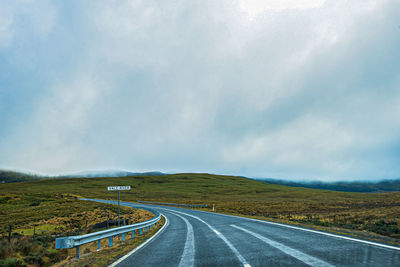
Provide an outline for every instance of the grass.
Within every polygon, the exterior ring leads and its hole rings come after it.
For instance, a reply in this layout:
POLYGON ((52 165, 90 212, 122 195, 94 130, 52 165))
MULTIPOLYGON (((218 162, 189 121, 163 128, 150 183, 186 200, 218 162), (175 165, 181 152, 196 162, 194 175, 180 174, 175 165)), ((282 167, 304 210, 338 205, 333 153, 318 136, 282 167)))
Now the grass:
MULTIPOLYGON (((40 191, 30 190, 22 183, 15 183, 14 185, 23 185, 25 189, 21 192, 0 189, 0 219, 1 223, 0 254, 0 266, 50 266, 68 257, 68 253, 63 250, 54 250, 55 237, 59 236, 78 235, 100 230, 99 223, 109 220, 112 221, 117 219, 117 207, 113 205, 82 201, 77 200, 76 196, 68 194, 52 193, 45 190, 40 191)), ((143 221, 149 219, 153 216, 150 212, 142 210, 122 207, 121 212, 122 219, 128 219, 133 222, 143 221)))
POLYGON ((355 193, 282 186, 238 177, 203 174, 176 174, 171 175, 148 177, 92 178, 53 179, 7 184, 0 184, 0 218, 2 222, 13 223, 19 230, 24 225, 42 220, 42 224, 55 225, 44 218, 62 217, 68 214, 78 214, 88 209, 93 209, 92 205, 100 205, 96 203, 75 204, 75 197, 81 196, 91 198, 116 199, 118 193, 107 191, 107 186, 116 185, 130 185, 133 190, 121 192, 121 200, 134 202, 139 200, 191 204, 208 204, 210 210, 214 202, 219 212, 316 227, 341 229, 363 233, 374 233, 374 236, 382 236, 389 237, 397 243, 400 239, 400 192, 378 193, 355 193), (68 213, 63 206, 67 205, 68 213))

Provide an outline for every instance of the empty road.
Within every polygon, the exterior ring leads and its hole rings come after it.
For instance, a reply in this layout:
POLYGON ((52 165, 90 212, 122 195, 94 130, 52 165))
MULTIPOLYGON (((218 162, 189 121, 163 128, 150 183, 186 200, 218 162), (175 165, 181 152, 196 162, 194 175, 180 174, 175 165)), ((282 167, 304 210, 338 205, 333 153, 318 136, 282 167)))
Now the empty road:
MULTIPOLYGON (((260 221, 232 216, 173 207, 121 202, 121 205, 135 207, 146 207, 156 209, 167 218, 168 224, 161 233, 150 242, 116 265, 119 267, 133 266, 286 266, 400 266, 400 248, 372 243, 367 241, 358 240, 292 226, 260 221)), ((104 201, 100 202, 116 204, 116 201, 104 201)))

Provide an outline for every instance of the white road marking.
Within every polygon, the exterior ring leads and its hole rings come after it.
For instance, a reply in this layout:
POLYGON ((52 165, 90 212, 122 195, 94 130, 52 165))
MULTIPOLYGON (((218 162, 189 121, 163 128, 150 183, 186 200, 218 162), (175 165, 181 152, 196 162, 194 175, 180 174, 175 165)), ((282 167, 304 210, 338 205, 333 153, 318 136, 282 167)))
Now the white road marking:
POLYGON ((187 233, 186 240, 184 248, 179 265, 180 267, 184 267, 189 266, 187 267, 194 266, 195 245, 194 240, 193 226, 192 228, 192 226, 187 219, 179 215, 174 212, 170 212, 172 213, 180 218, 186 223, 187 229, 187 233))
MULTIPOLYGON (((214 212, 200 211, 197 210, 196 212, 203 213, 210 215, 222 216, 240 219, 250 221, 273 225, 303 231, 312 233, 331 237, 365 244, 383 248, 395 250, 400 251, 400 247, 393 246, 374 242, 360 239, 343 236, 337 234, 333 234, 316 230, 308 229, 295 226, 289 225, 268 221, 250 218, 232 215, 223 214, 214 212)), ((132 205, 137 208, 143 207, 152 206, 152 205, 147 205, 125 202, 126 203, 132 205)), ((99 202, 110 203, 116 203, 116 201, 106 201, 86 199, 81 199, 84 200, 95 201, 99 202)), ((171 211, 171 209, 163 208, 159 206, 153 206, 154 208, 163 209, 168 210, 166 211, 171 211)))
POLYGON ((274 247, 278 249, 284 253, 297 259, 311 266, 320 267, 333 267, 333 265, 314 257, 297 250, 265 237, 258 234, 250 231, 241 227, 234 225, 230 225, 235 228, 243 231, 261 240, 269 245, 274 247))
POLYGON ((370 241, 363 240, 334 234, 323 232, 321 231, 308 229, 295 226, 278 223, 274 222, 255 219, 232 215, 221 214, 202 211, 198 211, 198 212, 202 212, 210 214, 237 218, 245 220, 251 220, 249 221, 259 222, 267 224, 279 226, 288 228, 293 229, 304 231, 332 237, 343 239, 366 244, 385 248, 389 249, 398 250, 400 251, 400 247, 397 247, 383 244, 370 241))
POLYGON ((163 218, 164 216, 165 222, 162 228, 157 231, 154 235, 144 242, 139 246, 135 248, 127 254, 111 264, 107 267, 114 267, 116 266, 130 256, 137 251, 142 248, 149 243, 162 232, 165 230, 165 229, 169 224, 167 217, 162 214, 161 215, 163 218))
MULTIPOLYGON (((209 227, 217 236, 223 240, 234 253, 242 264, 243 264, 244 267, 251 267, 251 266, 243 257, 238 251, 226 238, 223 234, 219 232, 214 228, 206 222, 200 218, 196 216, 181 212, 174 210, 173 212, 179 213, 184 215, 189 216, 196 219, 200 221, 209 227)), ((170 212, 172 211, 168 209, 164 209, 170 211, 170 212)), ((165 208, 160 208, 163 209, 165 208)))

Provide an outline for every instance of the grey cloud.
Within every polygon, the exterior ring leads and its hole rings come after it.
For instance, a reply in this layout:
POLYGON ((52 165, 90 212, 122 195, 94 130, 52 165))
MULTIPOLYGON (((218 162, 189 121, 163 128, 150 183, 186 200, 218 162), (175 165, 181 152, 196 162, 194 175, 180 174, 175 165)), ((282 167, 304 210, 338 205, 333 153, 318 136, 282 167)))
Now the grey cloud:
MULTIPOLYGON (((400 78, 398 74, 400 33, 397 28, 399 4, 394 1, 364 1, 350 4, 345 1, 327 1, 321 8, 266 11, 253 20, 248 20, 237 3, 208 1, 196 2, 178 1, 173 5, 151 1, 97 2, 73 4, 70 9, 82 27, 75 29, 64 41, 81 40, 74 63, 56 69, 33 114, 19 123, 9 123, 16 133, 0 141, 0 163, 5 166, 54 173, 86 169, 115 168, 142 170, 213 172, 262 177, 338 179, 368 179, 399 176, 398 132, 400 125, 396 119, 400 114, 400 78)), ((55 52, 54 46, 63 41, 62 34, 49 46, 50 57, 73 57, 74 53, 67 49, 55 52)), ((57 18, 53 31, 70 27, 63 19, 57 18)), ((40 65, 53 62, 46 58, 40 65)), ((58 9, 59 16, 66 16, 58 9)), ((23 51, 28 57, 31 51, 23 51)))

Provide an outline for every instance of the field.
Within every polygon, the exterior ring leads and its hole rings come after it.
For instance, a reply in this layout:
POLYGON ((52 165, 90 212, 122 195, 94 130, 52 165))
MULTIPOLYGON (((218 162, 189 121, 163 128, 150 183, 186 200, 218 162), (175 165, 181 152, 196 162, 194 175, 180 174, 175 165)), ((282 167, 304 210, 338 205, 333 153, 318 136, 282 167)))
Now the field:
MULTIPOLYGON (((1 204, 0 215, 3 226, 12 221, 16 228, 20 228, 29 221, 36 222, 41 220, 45 228, 52 224, 43 220, 45 216, 47 218, 65 216, 56 212, 63 212, 62 206, 66 201, 77 202, 70 199, 79 196, 91 198, 116 199, 116 193, 107 191, 107 186, 114 185, 131 185, 133 190, 120 193, 123 201, 136 201, 140 200, 192 204, 207 204, 211 208, 214 203, 218 212, 234 214, 303 225, 331 229, 345 229, 348 234, 362 236, 371 234, 373 238, 397 244, 400 239, 400 192, 380 193, 354 193, 312 189, 271 184, 239 177, 204 174, 176 174, 170 175, 147 177, 93 178, 52 179, 0 185, 0 200, 1 204), (60 209, 56 211, 46 207, 52 201, 59 201, 60 209), (11 197, 13 205, 9 204, 11 197), (17 214, 12 212, 18 210, 17 214)), ((81 213, 86 210, 93 210, 92 205, 98 204, 86 202, 77 206, 70 204, 68 213, 81 213)))
MULTIPOLYGON (((24 183, 14 184, 21 187, 23 191, 15 192, 5 189, 1 185, 0 200, 0 219, 1 223, 0 256, 0 266, 47 266, 72 257, 67 250, 54 250, 54 240, 58 236, 78 235, 93 232, 101 229, 101 224, 105 221, 109 221, 108 228, 117 221, 117 208, 112 205, 103 204, 77 200, 76 196, 65 194, 41 193, 47 190, 38 191, 32 190, 24 183)), ((142 221, 151 218, 152 214, 147 211, 123 207, 121 211, 122 217, 130 222, 142 221)))
POLYGON ((239 177, 204 174, 177 174, 171 175, 148 177, 142 177, 63 179, 42 180, 22 183, 0 184, 0 194, 12 194, 16 195, 46 193, 49 198, 62 194, 72 194, 84 197, 110 199, 116 199, 116 192, 107 192, 106 187, 110 185, 132 185, 132 190, 121 193, 123 200, 135 201, 142 200, 181 203, 206 204, 211 205, 215 203, 218 211, 270 218, 283 218, 295 221, 308 221, 313 224, 332 225, 354 228, 364 227, 381 234, 399 238, 398 227, 400 216, 400 192, 378 193, 355 193, 310 189, 269 184, 262 182, 239 177))

